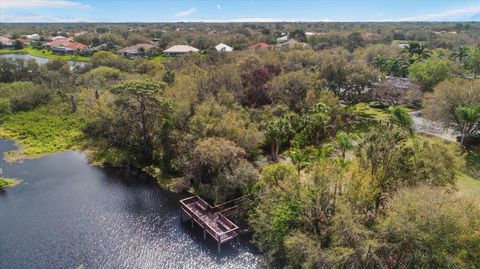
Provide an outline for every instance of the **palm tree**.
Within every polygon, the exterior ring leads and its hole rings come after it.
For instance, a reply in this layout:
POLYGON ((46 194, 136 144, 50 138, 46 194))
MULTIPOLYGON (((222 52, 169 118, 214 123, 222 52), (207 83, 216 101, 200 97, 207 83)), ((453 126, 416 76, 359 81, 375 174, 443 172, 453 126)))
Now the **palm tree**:
POLYGON ((452 53, 452 57, 456 59, 461 63, 465 62, 464 61, 468 56, 469 52, 469 48, 465 46, 460 46, 452 53))
POLYGON ((342 159, 345 160, 346 151, 347 151, 353 148, 355 144, 355 140, 358 139, 358 136, 354 134, 341 131, 337 133, 336 138, 336 142, 335 144, 338 149, 341 150, 342 154, 342 159))
POLYGON ((411 42, 406 46, 405 51, 409 53, 412 63, 419 60, 427 59, 431 57, 430 51, 425 47, 423 43, 415 41, 414 41, 412 42, 411 42))
POLYGON ((464 105, 458 106, 455 110, 455 115, 458 122, 460 126, 461 138, 460 142, 463 146, 466 135, 471 134, 478 130, 479 126, 480 114, 480 104, 470 106, 462 106, 464 105))

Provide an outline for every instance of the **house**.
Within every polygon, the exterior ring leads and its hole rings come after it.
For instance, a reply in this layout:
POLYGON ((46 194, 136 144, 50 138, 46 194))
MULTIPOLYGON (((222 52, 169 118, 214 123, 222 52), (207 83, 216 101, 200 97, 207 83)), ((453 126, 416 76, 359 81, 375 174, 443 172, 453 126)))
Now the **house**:
POLYGON ((25 37, 23 37, 16 39, 16 40, 21 42, 25 47, 25 45, 29 45, 31 44, 31 40, 25 37))
POLYGON ((135 45, 123 48, 123 49, 117 51, 117 55, 127 57, 137 57, 144 56, 145 52, 152 50, 155 46, 151 44, 145 43, 140 43, 135 45))
POLYGON ((106 43, 93 47, 92 47, 84 51, 83 54, 85 56, 92 56, 95 52, 105 50, 105 51, 111 49, 115 49, 115 45, 113 44, 109 49, 109 45, 106 43))
POLYGON ((39 41, 40 39, 40 35, 38 34, 32 34, 28 35, 21 35, 21 38, 25 38, 30 40, 33 41, 39 41))
POLYGON ((1 45, 0 48, 9 48, 13 47, 13 41, 10 39, 4 36, 0 36, 0 41, 1 45))
POLYGON ((225 44, 221 43, 216 46, 215 45, 215 49, 218 51, 216 52, 232 52, 233 50, 233 48, 225 44))
POLYGON ((268 44, 262 42, 262 43, 253 44, 249 46, 248 47, 249 50, 266 49, 270 49, 268 48, 272 47, 268 44))
POLYGON ((274 47, 278 50, 298 49, 307 49, 312 47, 309 44, 301 42, 292 39, 288 41, 283 43, 278 44, 274 47))
POLYGON ((53 54, 62 55, 74 55, 87 49, 89 47, 88 46, 78 42, 76 42, 69 38, 58 38, 48 43, 47 42, 47 47, 51 49, 53 54))
POLYGON ((288 35, 284 35, 286 36, 282 36, 276 39, 276 42, 279 43, 283 43, 288 41, 289 37, 288 35))
POLYGON ((175 45, 165 50, 164 51, 164 55, 167 56, 172 56, 183 55, 191 53, 194 53, 199 51, 198 49, 188 45, 175 45))

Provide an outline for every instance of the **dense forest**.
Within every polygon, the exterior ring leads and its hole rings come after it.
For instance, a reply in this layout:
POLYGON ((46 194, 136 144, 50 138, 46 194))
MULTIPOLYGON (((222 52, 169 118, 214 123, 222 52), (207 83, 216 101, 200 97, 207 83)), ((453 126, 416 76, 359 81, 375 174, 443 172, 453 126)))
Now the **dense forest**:
POLYGON ((113 45, 93 54, 86 65, 72 69, 65 60, 55 59, 41 65, 32 60, 0 58, 0 136, 18 141, 22 148, 5 156, 11 160, 71 149, 83 149, 94 164, 139 168, 156 178, 163 187, 177 192, 186 191, 195 193, 216 205, 243 196, 249 197, 244 211, 245 228, 262 254, 262 264, 269 268, 480 268, 480 136, 480 23, 246 23, 214 24, 204 23, 146 24, 1 24, 0 32, 15 37, 31 33, 71 36, 78 42, 93 46, 109 42, 113 45), (199 48, 202 52, 176 57, 145 57, 130 59, 116 55, 114 48, 155 41, 158 56, 170 45, 187 44, 199 48), (420 111, 423 117, 455 132, 459 136, 453 141, 416 132, 413 127, 412 111, 420 111), (309 45, 278 49, 247 49, 250 44, 261 42, 274 46, 282 35, 309 45), (231 53, 218 52, 211 48, 221 42, 235 48, 231 53))

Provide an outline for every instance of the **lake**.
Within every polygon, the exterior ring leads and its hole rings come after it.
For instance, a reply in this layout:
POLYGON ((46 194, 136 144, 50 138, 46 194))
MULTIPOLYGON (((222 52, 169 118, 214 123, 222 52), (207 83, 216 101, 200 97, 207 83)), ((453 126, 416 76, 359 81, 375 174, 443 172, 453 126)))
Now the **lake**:
MULTIPOLYGON (((65 152, 10 164, 1 159, 0 163, 5 177, 22 179, 24 183, 12 188, 6 188, 0 192, 0 268, 16 269, 21 268, 75 268, 81 265, 85 268, 257 268, 259 263, 256 251, 248 242, 247 238, 225 244, 221 253, 217 254, 216 242, 209 237, 205 242, 200 228, 191 229, 189 222, 182 224, 180 218, 179 199, 187 197, 161 189, 152 177, 142 174, 133 176, 122 169, 104 168, 89 165, 84 154, 77 152, 65 152)), ((13 142, 0 139, 0 154, 15 148, 13 142)))
MULTIPOLYGON (((51 60, 50 59, 36 56, 28 54, 16 54, 10 53, 12 54, 0 54, 0 58, 20 59, 28 60, 32 59, 36 61, 39 64, 44 64, 51 60)), ((86 62, 76 61, 67 61, 70 66, 71 70, 77 66, 82 67, 86 65, 87 64, 86 62)))

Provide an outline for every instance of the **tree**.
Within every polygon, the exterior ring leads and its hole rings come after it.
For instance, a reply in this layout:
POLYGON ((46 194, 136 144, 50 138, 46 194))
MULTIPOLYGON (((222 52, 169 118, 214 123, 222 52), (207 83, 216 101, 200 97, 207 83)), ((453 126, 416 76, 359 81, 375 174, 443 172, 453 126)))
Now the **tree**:
POLYGON ((119 96, 116 102, 117 108, 123 113, 125 113, 126 118, 131 121, 134 131, 141 133, 141 139, 143 146, 143 157, 146 162, 152 161, 152 146, 153 148, 152 140, 153 132, 157 127, 159 125, 158 120, 165 116, 169 108, 168 102, 161 97, 165 86, 163 82, 154 81, 150 79, 145 79, 143 80, 132 80, 123 82, 117 85, 113 88, 113 92, 119 96))
POLYGON ((24 46, 23 42, 19 41, 20 40, 16 40, 13 42, 13 46, 15 50, 20 50, 24 48, 24 46))
POLYGON ((469 53, 469 48, 465 46, 459 46, 452 54, 452 56, 453 58, 458 60, 458 62, 463 63, 464 63, 465 59, 468 57, 469 53))
POLYGON ((405 189, 396 194, 390 203, 385 216, 377 226, 382 246, 380 253, 384 262, 385 268, 426 268, 430 267, 441 268, 478 268, 480 264, 480 257, 475 253, 480 253, 480 234, 476 231, 480 230, 480 209, 471 201, 453 193, 449 193, 440 189, 425 187, 414 189, 405 189))
POLYGON ((387 79, 375 85, 374 85, 372 93, 374 100, 387 103, 390 105, 394 105, 419 106, 421 102, 422 98, 422 93, 420 87, 417 83, 412 82, 407 79, 404 80, 400 78, 390 78, 392 79, 387 79))
POLYGON ((277 65, 263 65, 249 70, 241 75, 242 80, 243 92, 241 99, 243 104, 247 106, 258 107, 271 103, 270 94, 269 96, 270 87, 269 83, 273 77, 279 75, 281 71, 281 67, 277 65))
POLYGON ((451 65, 447 61, 439 59, 433 59, 433 58, 421 62, 417 62, 413 64, 408 68, 409 76, 412 80, 418 81, 423 87, 423 89, 429 91, 433 89, 433 87, 442 81, 449 78, 452 72, 451 65))
POLYGON ((479 130, 480 126, 479 127, 480 121, 480 103, 472 106, 462 106, 464 105, 458 106, 455 110, 455 114, 457 121, 461 127, 461 138, 460 142, 463 146, 466 135, 467 136, 473 134, 479 130))
POLYGON ((173 71, 169 70, 167 70, 163 76, 162 79, 163 83, 164 81, 167 85, 172 86, 175 81, 175 73, 173 71))
POLYGON ((279 118, 269 122, 266 126, 265 131, 266 142, 270 145, 271 151, 272 161, 277 162, 278 160, 279 152, 280 148, 284 143, 288 142, 292 135, 293 131, 292 126, 290 122, 287 118, 279 118))
POLYGON ((423 113, 427 119, 440 123, 445 127, 454 129, 462 135, 461 141, 464 142, 465 136, 478 133, 478 104, 480 104, 480 82, 477 80, 461 79, 452 79, 443 82, 436 86, 433 91, 425 96, 423 113))
POLYGON ((402 106, 394 106, 389 109, 390 113, 389 117, 390 123, 394 124, 404 129, 411 131, 412 123, 413 125, 413 120, 410 114, 409 113, 408 109, 402 106))
POLYGON ((289 35, 290 40, 291 39, 294 39, 300 42, 306 42, 307 40, 307 38, 304 30, 300 29, 296 29, 292 31, 291 31, 289 35))
POLYGON ((360 47, 361 47, 365 46, 365 42, 360 33, 358 32, 353 32, 347 36, 346 45, 345 47, 351 52, 360 47))
POLYGON ((406 46, 405 51, 409 53, 411 62, 415 62, 420 60, 424 60, 430 58, 430 52, 425 46, 422 42, 412 41, 406 46))
POLYGON ((347 133, 343 131, 341 131, 336 134, 335 140, 336 139, 335 143, 336 147, 341 151, 342 160, 343 158, 345 161, 346 153, 347 151, 353 149, 355 145, 355 140, 358 139, 358 136, 352 133, 347 133))
POLYGON ((468 70, 472 72, 474 74, 474 78, 476 78, 479 73, 480 75, 480 47, 473 48, 470 52, 466 61, 467 61, 466 65, 468 70))
POLYGON ((197 141, 191 155, 190 165, 189 170, 187 175, 199 189, 200 193, 204 196, 218 203, 225 202, 227 199, 237 197, 241 194, 241 188, 257 180, 257 173, 253 166, 244 159, 246 153, 233 142, 223 138, 217 137, 210 137, 205 139, 201 139, 197 141))

